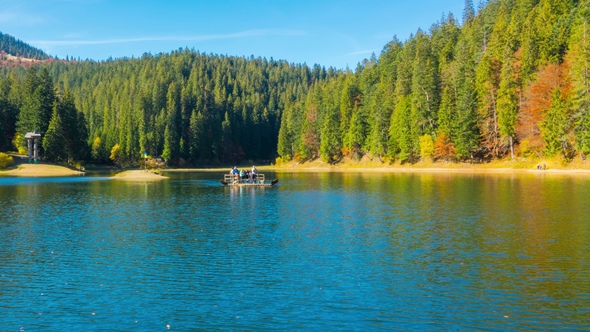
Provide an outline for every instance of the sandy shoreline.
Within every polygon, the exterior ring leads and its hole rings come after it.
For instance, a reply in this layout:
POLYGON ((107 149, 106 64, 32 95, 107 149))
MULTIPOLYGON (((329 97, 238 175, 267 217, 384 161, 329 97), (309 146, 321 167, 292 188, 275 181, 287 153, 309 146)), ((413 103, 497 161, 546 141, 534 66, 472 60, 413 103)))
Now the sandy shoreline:
POLYGON ((148 170, 128 170, 117 174, 112 178, 117 180, 136 181, 144 181, 159 180, 168 179, 168 177, 160 175, 148 170))
POLYGON ((49 177, 72 176, 79 176, 85 173, 77 171, 66 167, 54 165, 44 164, 22 164, 15 168, 2 171, 0 171, 0 175, 4 176, 25 177, 49 177))
MULTIPOLYGON (((397 166, 381 167, 362 167, 340 166, 257 166, 258 170, 262 172, 268 171, 280 173, 315 172, 338 172, 361 173, 436 173, 481 174, 513 174, 520 173, 543 174, 583 174, 590 175, 590 169, 553 169, 541 170, 526 168, 512 168, 504 167, 500 168, 454 167, 401 167, 397 166)), ((198 168, 166 169, 165 172, 220 172, 224 173, 229 172, 230 168, 198 168)), ((244 169, 249 169, 245 166, 244 169)))
MULTIPOLYGON (((452 165, 448 167, 414 167, 392 166, 381 166, 367 167, 346 165, 342 166, 318 165, 303 164, 303 165, 265 166, 257 166, 260 172, 294 173, 301 172, 338 172, 361 173, 436 173, 491 174, 515 174, 519 173, 546 174, 573 174, 590 175, 590 169, 568 169, 552 168, 545 170, 526 168, 492 167, 467 167, 463 165, 452 165)), ((62 166, 43 164, 22 164, 15 168, 0 172, 0 176, 21 177, 44 177, 77 176, 85 174, 62 166)), ((134 181, 145 180, 160 180, 169 178, 151 171, 141 170, 128 170, 115 175, 113 179, 134 181)), ((164 169, 163 172, 211 172, 224 173, 229 172, 230 167, 222 167, 218 168, 192 168, 164 169)), ((249 169, 249 167, 237 167, 240 168, 249 169)))
MULTIPOLYGON (((56 165, 44 164, 21 164, 14 168, 0 171, 0 176, 13 177, 57 177, 80 176, 85 174, 84 172, 80 172, 66 167, 56 165)), ((134 181, 157 180, 167 179, 168 177, 157 174, 151 171, 139 170, 130 170, 128 171, 124 171, 113 176, 112 179, 134 181)))

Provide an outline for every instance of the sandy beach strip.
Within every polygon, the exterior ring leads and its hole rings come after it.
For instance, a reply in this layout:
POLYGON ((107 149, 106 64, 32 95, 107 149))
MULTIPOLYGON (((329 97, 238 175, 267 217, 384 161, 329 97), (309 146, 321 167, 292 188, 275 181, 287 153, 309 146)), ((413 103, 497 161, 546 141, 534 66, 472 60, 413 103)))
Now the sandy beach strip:
MULTIPOLYGON (((271 165, 256 166, 260 172, 293 173, 303 173, 307 172, 314 173, 342 172, 353 173, 445 173, 468 174, 521 174, 525 173, 534 174, 553 174, 590 175, 590 169, 580 169, 552 168, 544 170, 539 170, 535 168, 488 167, 474 167, 469 165, 459 164, 451 164, 440 167, 437 164, 430 167, 417 166, 419 167, 389 166, 374 166, 364 167, 360 165, 320 165, 316 164, 288 165, 277 166, 271 165)), ((192 168, 166 169, 166 172, 213 172, 228 173, 230 169, 228 166, 223 168, 192 168)), ((237 167, 240 169, 250 169, 247 167, 237 167)))
POLYGON ((148 181, 168 179, 168 177, 160 175, 148 170, 130 170, 120 173, 116 174, 113 178, 117 180, 136 181, 148 181))
POLYGON ((72 176, 77 176, 85 174, 83 173, 66 167, 54 165, 44 164, 22 164, 15 168, 3 171, 0 171, 0 175, 6 176, 25 177, 49 177, 72 176))

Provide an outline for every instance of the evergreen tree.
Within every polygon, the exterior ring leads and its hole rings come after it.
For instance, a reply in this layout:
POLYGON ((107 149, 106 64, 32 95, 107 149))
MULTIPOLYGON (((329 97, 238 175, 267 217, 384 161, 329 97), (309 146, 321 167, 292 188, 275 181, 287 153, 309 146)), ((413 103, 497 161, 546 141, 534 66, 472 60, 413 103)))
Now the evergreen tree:
POLYGON ((0 96, 0 151, 9 151, 13 149, 12 144, 12 139, 15 135, 16 131, 16 121, 17 113, 18 109, 7 100, 0 96))
POLYGON ((403 96, 398 101, 392 115, 390 130, 389 152, 394 157, 396 153, 398 157, 402 162, 412 161, 415 156, 416 148, 417 135, 414 134, 411 115, 411 107, 409 97, 403 96))
POLYGON ((353 110, 353 112, 348 130, 345 135, 344 146, 348 149, 355 160, 358 160, 362 157, 363 153, 362 149, 364 145, 368 130, 368 126, 367 122, 366 115, 363 108, 356 105, 353 110))
MULTIPOLYGON (((17 131, 23 134, 37 130, 44 136, 53 113, 53 105, 55 101, 55 94, 52 81, 47 70, 44 68, 38 76, 36 67, 31 67, 27 72, 27 76, 25 79, 22 104, 17 123, 17 131)), ((24 146, 24 140, 20 143, 24 146)))
POLYGON ((64 147, 64 143, 66 140, 66 133, 65 133, 61 115, 61 110, 59 109, 63 106, 56 102, 53 112, 52 117, 42 144, 44 151, 44 158, 49 161, 56 161, 54 162, 66 161, 67 157, 67 151, 64 147))
MULTIPOLYGON (((498 122, 498 96, 500 81, 500 72, 499 68, 500 64, 498 60, 488 55, 484 55, 477 67, 476 72, 476 85, 478 96, 478 110, 481 119, 482 137, 482 147, 489 156, 497 158, 501 157, 501 147, 500 134, 498 122)), ((512 96, 505 95, 510 99, 512 96)), ((513 89, 511 92, 515 92, 513 89)))
POLYGON ((337 163, 342 157, 342 146, 339 129, 339 124, 340 122, 338 109, 335 107, 328 107, 326 117, 321 132, 320 155, 322 160, 329 163, 337 163))
POLYGON ((416 36, 416 47, 415 45, 416 54, 413 67, 411 95, 412 101, 411 105, 413 118, 412 123, 417 127, 413 130, 417 135, 421 135, 425 133, 435 134, 435 130, 436 118, 438 110, 438 93, 437 89, 438 85, 436 57, 433 56, 430 43, 428 36, 419 31, 416 36))
POLYGON ((190 138, 189 142, 190 148, 190 155, 193 162, 197 162, 201 157, 202 153, 201 152, 206 149, 203 143, 205 135, 204 120, 203 115, 199 112, 193 111, 190 120, 190 138))
POLYGON ((283 113, 278 138, 278 143, 277 150, 278 154, 283 161, 290 161, 293 157, 295 152, 293 147, 294 147, 294 131, 291 126, 291 108, 287 107, 283 113))
POLYGON ((500 78, 500 83, 498 93, 498 100, 497 104, 498 114, 498 126, 499 132, 503 137, 508 139, 511 158, 514 159, 514 140, 516 132, 516 122, 518 111, 517 84, 512 61, 509 58, 504 64, 500 78))
POLYGON ((570 50, 568 56, 568 60, 571 64, 571 76, 573 85, 572 104, 573 113, 574 129, 576 147, 582 160, 585 160, 587 155, 590 154, 590 4, 586 2, 581 5, 575 26, 572 30, 572 37, 570 41, 570 50))
POLYGON ((465 3, 463 13, 463 25, 468 24, 472 22, 474 20, 475 16, 475 11, 474 7, 473 2, 472 0, 465 0, 465 3))
POLYGON ((545 152, 550 156, 556 156, 559 152, 563 154, 564 158, 569 158, 571 146, 569 145, 570 141, 569 132, 570 134, 570 122, 569 109, 562 93, 559 89, 555 89, 552 95, 551 102, 551 106, 545 113, 545 118, 541 123, 542 137, 546 145, 545 148, 545 152))
POLYGON ((453 95, 451 91, 450 87, 447 86, 443 91, 441 103, 439 110, 438 117, 438 124, 439 132, 445 134, 445 136, 450 137, 454 133, 453 131, 454 125, 456 121, 455 117, 456 113, 454 112, 455 108, 455 102, 453 99, 453 95))
POLYGON ((475 84, 475 68, 472 50, 469 44, 468 35, 466 35, 464 40, 459 41, 457 48, 457 73, 455 77, 456 82, 453 84, 457 87, 456 108, 456 121, 453 130, 452 140, 455 144, 457 157, 463 159, 469 158, 473 159, 479 147, 480 130, 478 124, 478 118, 476 110, 477 104, 477 98, 475 84))

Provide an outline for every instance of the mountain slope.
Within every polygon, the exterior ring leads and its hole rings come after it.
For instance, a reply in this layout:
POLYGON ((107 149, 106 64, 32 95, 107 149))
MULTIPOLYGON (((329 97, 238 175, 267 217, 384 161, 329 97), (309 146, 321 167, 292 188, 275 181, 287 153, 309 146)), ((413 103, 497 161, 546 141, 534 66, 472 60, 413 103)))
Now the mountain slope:
POLYGON ((0 53, 4 52, 5 53, 12 56, 22 58, 38 60, 46 60, 50 58, 46 53, 41 50, 31 46, 28 44, 10 35, 0 32, 0 53))

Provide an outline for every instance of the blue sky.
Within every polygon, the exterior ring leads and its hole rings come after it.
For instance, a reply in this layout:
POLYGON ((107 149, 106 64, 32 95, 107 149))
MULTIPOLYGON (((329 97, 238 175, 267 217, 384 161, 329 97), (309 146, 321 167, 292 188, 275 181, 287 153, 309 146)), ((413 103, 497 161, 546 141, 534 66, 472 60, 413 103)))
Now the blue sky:
POLYGON ((60 58, 71 56, 83 59, 104 60, 110 57, 114 58, 140 56, 145 52, 155 54, 187 47, 206 53, 240 56, 256 56, 286 60, 293 63, 319 64, 326 67, 355 68, 358 62, 370 56, 373 51, 378 56, 384 45, 396 35, 404 41, 419 28, 426 30, 444 14, 451 12, 460 20, 465 0, 368 0, 363 1, 341 0, 301 0, 291 1, 271 0, 251 1, 219 0, 215 1, 181 0, 0 0, 0 30, 60 58))

